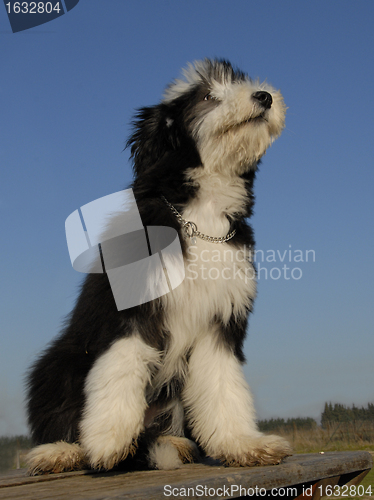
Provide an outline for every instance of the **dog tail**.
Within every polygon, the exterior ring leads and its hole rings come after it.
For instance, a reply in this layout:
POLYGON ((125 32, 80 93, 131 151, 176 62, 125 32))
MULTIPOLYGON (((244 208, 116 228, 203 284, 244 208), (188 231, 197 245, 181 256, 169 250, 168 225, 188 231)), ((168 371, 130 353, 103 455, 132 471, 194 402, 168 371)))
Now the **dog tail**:
POLYGON ((148 460, 148 464, 150 468, 162 470, 170 470, 179 468, 185 463, 191 463, 200 460, 199 452, 196 444, 192 441, 184 437, 171 436, 165 435, 167 436, 159 436, 158 438, 149 449, 148 460))

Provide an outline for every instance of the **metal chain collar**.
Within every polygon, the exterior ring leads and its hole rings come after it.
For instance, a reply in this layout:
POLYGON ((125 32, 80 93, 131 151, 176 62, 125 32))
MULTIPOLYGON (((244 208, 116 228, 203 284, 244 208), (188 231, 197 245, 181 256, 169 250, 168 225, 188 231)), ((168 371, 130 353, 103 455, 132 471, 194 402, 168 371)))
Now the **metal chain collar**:
POLYGON ((235 228, 233 231, 222 237, 215 237, 206 235, 197 230, 197 226, 194 222, 185 220, 181 215, 169 201, 162 195, 162 200, 164 201, 181 224, 187 235, 191 240, 192 244, 196 244, 196 237, 212 243, 224 243, 228 241, 233 238, 236 233, 235 228))

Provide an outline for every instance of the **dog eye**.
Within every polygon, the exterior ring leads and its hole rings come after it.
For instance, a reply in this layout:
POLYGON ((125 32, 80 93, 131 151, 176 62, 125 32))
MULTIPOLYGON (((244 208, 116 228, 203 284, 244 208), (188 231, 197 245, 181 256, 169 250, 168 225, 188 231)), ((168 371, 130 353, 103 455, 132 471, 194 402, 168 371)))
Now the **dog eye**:
POLYGON ((212 100, 217 100, 217 98, 213 96, 209 93, 205 95, 204 99, 205 101, 212 100))

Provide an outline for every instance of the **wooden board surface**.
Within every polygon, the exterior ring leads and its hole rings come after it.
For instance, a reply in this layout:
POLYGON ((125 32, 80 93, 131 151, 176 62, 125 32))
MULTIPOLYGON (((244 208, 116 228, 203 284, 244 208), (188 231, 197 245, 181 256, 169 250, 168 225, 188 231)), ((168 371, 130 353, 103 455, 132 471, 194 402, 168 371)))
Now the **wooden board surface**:
POLYGON ((356 451, 354 452, 330 452, 322 454, 301 454, 286 458, 282 464, 276 466, 247 468, 231 468, 220 465, 188 464, 179 469, 171 471, 160 471, 110 472, 105 473, 86 471, 30 477, 26 476, 25 470, 12 471, 0 477, 0 499, 23 499, 27 500, 60 499, 80 499, 93 500, 116 499, 149 499, 184 498, 182 488, 191 488, 189 498, 234 498, 240 496, 240 485, 243 489, 256 488, 270 489, 310 483, 323 479, 345 475, 348 479, 372 467, 372 457, 368 452, 356 451), (201 492, 212 493, 221 487, 222 496, 200 495, 201 492))

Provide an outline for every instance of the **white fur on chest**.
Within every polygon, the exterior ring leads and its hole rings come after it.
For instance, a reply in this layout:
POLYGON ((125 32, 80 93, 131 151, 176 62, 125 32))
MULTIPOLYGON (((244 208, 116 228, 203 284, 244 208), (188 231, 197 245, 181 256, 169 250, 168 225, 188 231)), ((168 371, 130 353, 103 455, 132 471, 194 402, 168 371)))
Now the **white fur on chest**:
POLYGON ((187 258, 185 262, 185 278, 182 284, 173 291, 168 298, 169 311, 167 311, 168 321, 175 315, 179 327, 175 324, 169 326, 179 329, 183 328, 185 335, 192 336, 208 328, 214 318, 219 319, 226 325, 233 314, 237 317, 246 315, 248 308, 256 293, 256 284, 254 270, 250 260, 249 250, 244 247, 238 249, 226 243, 220 244, 215 244, 198 239, 195 245, 190 245, 187 252, 187 258))
MULTIPOLYGON (((212 334, 212 324, 216 321, 227 324, 234 313, 235 318, 246 316, 256 293, 256 283, 254 269, 250 259, 251 248, 237 247, 228 243, 217 244, 198 238, 193 245, 188 237, 188 247, 185 262, 185 278, 181 285, 162 298, 164 305, 166 326, 171 335, 169 347, 163 362, 164 366, 163 370, 166 380, 176 373, 185 370, 183 360, 184 356, 197 340, 212 334)), ((246 192, 242 179, 231 179, 216 175, 208 178, 198 173, 194 177, 200 177, 198 197, 186 207, 182 214, 183 218, 195 223, 199 231, 210 236, 225 236, 230 230, 229 216, 234 213, 244 212, 246 192)))
MULTIPOLYGON (((232 314, 239 316, 245 315, 256 292, 255 275, 251 261, 251 249, 244 246, 237 247, 227 243, 213 243, 196 237, 196 243, 191 244, 192 240, 187 238, 189 244, 185 261, 185 280, 175 291, 176 306, 180 303, 188 304, 188 308, 193 312, 193 319, 188 321, 194 330, 205 329, 215 317, 226 324, 230 319, 232 314)), ((195 224, 200 232, 209 236, 219 237, 226 236, 230 230, 230 218, 235 214, 245 214, 247 198, 247 193, 243 179, 219 174, 205 173, 203 169, 197 169, 189 173, 191 179, 199 185, 198 196, 183 210, 183 217, 195 224)), ((184 326, 189 329, 188 325, 184 326)))
POLYGON ((170 342, 159 373, 154 385, 161 386, 176 375, 184 378, 187 369, 186 358, 188 352, 197 342, 205 337, 213 335, 216 330, 215 321, 227 324, 234 313, 235 317, 245 317, 256 294, 256 283, 254 269, 249 260, 249 252, 247 248, 236 249, 226 243, 220 244, 215 244, 198 239, 197 244, 189 247, 185 264, 185 278, 181 285, 162 298, 165 308, 165 325, 170 333, 170 342))

